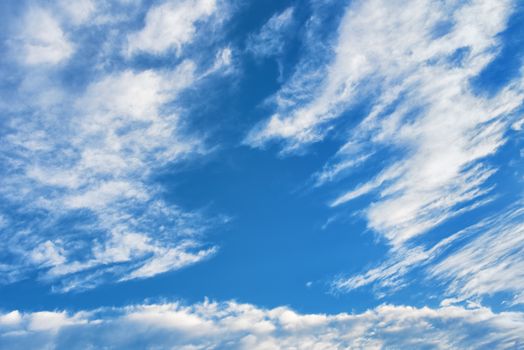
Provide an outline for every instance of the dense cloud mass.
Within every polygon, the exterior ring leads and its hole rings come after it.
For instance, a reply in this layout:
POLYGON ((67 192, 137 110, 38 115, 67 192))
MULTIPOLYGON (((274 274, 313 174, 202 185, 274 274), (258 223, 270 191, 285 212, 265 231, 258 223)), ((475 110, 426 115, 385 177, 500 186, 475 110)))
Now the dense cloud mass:
POLYGON ((494 313, 487 308, 477 307, 444 306, 436 309, 401 306, 383 305, 360 314, 300 314, 284 306, 268 310, 234 302, 220 303, 207 302, 186 306, 177 303, 128 306, 124 308, 110 308, 73 313, 59 312, 44 312, 22 313, 15 311, 0 316, 0 346, 11 349, 25 349, 37 347, 43 349, 78 349, 97 348, 120 349, 134 348, 163 349, 173 348, 182 349, 373 349, 389 348, 462 349, 518 348, 524 341, 524 319, 520 313, 494 313))

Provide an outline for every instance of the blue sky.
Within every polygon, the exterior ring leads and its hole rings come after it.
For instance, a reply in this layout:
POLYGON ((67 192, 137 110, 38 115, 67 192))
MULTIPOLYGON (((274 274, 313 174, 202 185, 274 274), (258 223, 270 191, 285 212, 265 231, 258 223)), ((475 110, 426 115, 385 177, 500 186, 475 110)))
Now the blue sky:
POLYGON ((0 349, 151 348, 209 349, 456 348, 520 348, 524 343, 524 221, 523 56, 524 5, 512 0, 430 1, 344 1, 115 0, 43 1, 3 1, 0 6, 2 56, 0 60, 0 235, 0 349))

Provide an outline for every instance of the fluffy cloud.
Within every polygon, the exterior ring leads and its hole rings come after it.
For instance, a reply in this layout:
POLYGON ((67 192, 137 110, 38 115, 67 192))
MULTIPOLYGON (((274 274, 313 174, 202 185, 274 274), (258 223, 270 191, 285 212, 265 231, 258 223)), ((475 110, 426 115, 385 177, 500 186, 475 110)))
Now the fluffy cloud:
POLYGON ((71 23, 75 25, 79 25, 86 24, 91 18, 96 11, 97 7, 97 4, 95 0, 78 0, 73 2, 65 0, 59 0, 57 4, 64 13, 65 17, 67 17, 71 23))
POLYGON ((128 42, 127 53, 131 55, 137 52, 146 52, 154 54, 162 54, 173 48, 179 55, 183 45, 191 42, 196 32, 197 23, 204 20, 213 14, 217 9, 217 4, 215 0, 199 0, 197 1, 169 1, 151 8, 146 15, 144 28, 138 32, 128 35, 128 42))
POLYGON ((25 16, 22 21, 22 26, 18 28, 19 32, 13 44, 13 49, 19 57, 20 61, 27 65, 36 65, 45 64, 54 65, 66 61, 74 52, 74 46, 67 36, 64 32, 59 22, 50 11, 44 9, 39 7, 34 6, 29 8, 25 16))
POLYGON ((177 303, 129 306, 121 308, 110 308, 79 312, 74 314, 63 312, 45 312, 23 313, 15 311, 0 316, 0 346, 12 349, 30 348, 36 346, 48 349, 72 349, 99 348, 128 349, 140 348, 219 349, 333 349, 356 348, 376 349, 395 347, 450 349, 482 349, 518 347, 523 341, 524 321, 522 314, 507 312, 497 314, 484 307, 465 308, 458 306, 446 306, 435 309, 387 305, 383 305, 360 314, 300 314, 284 306, 268 310, 234 302, 220 303, 207 302, 186 306, 177 303))

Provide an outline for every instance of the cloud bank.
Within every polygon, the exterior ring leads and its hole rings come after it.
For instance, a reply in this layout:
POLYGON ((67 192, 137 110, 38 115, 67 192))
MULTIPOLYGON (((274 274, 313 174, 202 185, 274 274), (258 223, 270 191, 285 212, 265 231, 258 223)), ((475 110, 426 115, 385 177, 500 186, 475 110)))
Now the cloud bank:
POLYGON ((466 308, 459 306, 445 306, 434 309, 426 307, 418 308, 406 306, 383 305, 360 314, 300 314, 286 307, 271 309, 262 309, 252 305, 233 302, 220 303, 208 301, 187 306, 177 303, 134 305, 121 308, 108 308, 71 313, 63 311, 45 311, 25 313, 14 311, 0 315, 0 346, 12 349, 25 349, 37 346, 43 349, 75 349, 98 348, 124 349, 147 348, 208 349, 370 349, 394 348, 469 349, 518 348, 524 341, 524 319, 522 314, 509 312, 495 313, 486 307, 476 306, 466 308))

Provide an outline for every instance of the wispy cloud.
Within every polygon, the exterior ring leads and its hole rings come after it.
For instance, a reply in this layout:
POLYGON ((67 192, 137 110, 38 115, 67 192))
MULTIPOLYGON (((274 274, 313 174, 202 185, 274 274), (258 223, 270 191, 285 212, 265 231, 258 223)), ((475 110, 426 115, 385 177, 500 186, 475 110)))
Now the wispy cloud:
POLYGON ((286 10, 272 16, 262 27, 258 32, 251 35, 249 37, 246 44, 246 50, 247 50, 257 57, 262 57, 277 56, 282 53, 285 42, 285 36, 290 34, 289 29, 293 22, 293 18, 294 8, 287 8, 286 10))
MULTIPOLYGON (((454 89, 455 93, 467 92, 467 84, 459 84, 467 76, 475 76, 493 57, 497 43, 495 35, 504 29, 511 2, 494 3, 479 1, 461 6, 442 4, 429 1, 409 3, 409 11, 401 11, 397 3, 376 1, 351 3, 340 25, 338 42, 332 52, 334 56, 330 65, 317 64, 326 62, 318 59, 319 54, 306 56, 309 70, 303 69, 283 88, 296 104, 292 109, 287 108, 291 101, 278 99, 277 113, 261 127, 254 130, 249 139, 253 145, 259 145, 272 139, 284 139, 287 147, 293 148, 320 139, 326 130, 326 123, 339 116, 352 103, 366 93, 372 93, 375 88, 384 93, 375 104, 373 115, 378 115, 407 91, 411 91, 439 73, 456 73, 449 76, 442 74, 432 87, 436 91, 436 85, 454 82, 459 83, 454 89), (303 92, 301 81, 308 80, 311 74, 324 76, 316 84, 305 91, 309 98, 302 100, 303 92), (438 38, 435 30, 443 22, 450 22, 449 31, 438 38), (459 65, 453 63, 451 59, 463 51, 467 53, 459 65), (471 35, 472 31, 479 35, 471 35)), ((414 108, 412 98, 403 112, 414 108)), ((428 86, 426 92, 418 91, 427 97, 430 93, 428 86)), ((319 39, 312 34, 311 41, 319 39)), ((399 118, 402 110, 394 114, 399 118)), ((394 118, 387 118, 393 124, 394 118)))
POLYGON ((428 248, 416 245, 391 252, 391 256, 382 264, 359 275, 338 278, 333 283, 334 291, 350 291, 373 283, 381 293, 394 291, 410 283, 409 278, 414 270, 423 270, 427 282, 435 285, 441 282, 445 287, 444 296, 460 301, 480 299, 502 293, 506 293, 502 301, 507 305, 524 304, 523 293, 524 277, 521 272, 524 262, 524 245, 522 236, 524 219, 520 201, 517 204, 449 236, 428 248))
POLYGON ((475 233, 475 237, 458 249, 452 252, 436 264, 428 267, 430 277, 447 282, 447 293, 462 298, 471 298, 481 296, 492 296, 501 292, 509 293, 513 298, 506 301, 510 304, 524 304, 524 210, 521 206, 499 216, 487 219, 469 229, 475 233))
POLYGON ((390 347, 441 348, 470 348, 483 349, 519 347, 523 341, 524 321, 522 314, 509 312, 495 313, 484 307, 465 308, 457 306, 447 306, 435 309, 402 306, 384 305, 360 314, 300 314, 284 306, 268 310, 234 302, 219 303, 207 302, 186 306, 176 303, 126 306, 122 308, 102 309, 72 313, 58 311, 25 313, 14 311, 0 315, 0 345, 12 349, 52 346, 56 349, 71 349, 91 347, 104 347, 133 349, 163 347, 186 349, 222 348, 235 349, 286 349, 293 348, 332 349, 355 348, 377 349, 390 347))
POLYGON ((6 153, 16 154, 14 168, 3 181, 3 197, 27 212, 46 210, 48 218, 36 225, 30 225, 20 233, 13 227, 8 229, 14 233, 9 242, 16 249, 28 250, 25 264, 33 264, 51 268, 45 275, 52 279, 96 268, 115 269, 114 264, 127 265, 118 267, 117 273, 137 277, 145 277, 196 262, 213 252, 215 248, 199 250, 198 245, 191 237, 196 233, 191 229, 198 227, 198 215, 185 213, 159 199, 159 190, 147 182, 154 169, 203 149, 202 145, 178 132, 178 115, 174 112, 161 112, 161 106, 175 98, 176 94, 194 81, 194 64, 185 61, 173 71, 160 74, 153 71, 134 72, 126 71, 108 75, 90 84, 83 95, 74 102, 74 108, 64 111, 63 118, 45 115, 20 128, 20 120, 13 118, 11 124, 14 132, 7 136, 6 153), (63 232, 55 232, 54 226, 67 215, 80 215, 85 210, 95 221, 72 235, 66 231, 75 230, 74 222, 63 232), (84 245, 92 239, 91 247, 84 245), (28 233, 32 240, 26 241, 28 233))
MULTIPOLYGON (((311 57, 305 58, 302 69, 276 95, 276 113, 251 131, 246 141, 257 148, 273 140, 281 141, 285 152, 293 152, 327 136, 339 118, 356 119, 347 142, 316 177, 316 186, 324 185, 344 175, 351 169, 365 165, 377 157, 384 165, 367 180, 340 194, 331 201, 330 206, 337 207, 364 195, 370 195, 372 202, 363 210, 368 227, 382 236, 391 248, 389 260, 364 274, 335 281, 335 287, 345 290, 376 282, 385 287, 400 287, 403 283, 403 276, 415 267, 425 264, 450 242, 444 240, 429 248, 415 244, 414 239, 435 228, 447 220, 490 202, 497 195, 492 177, 498 170, 497 165, 486 161, 507 142, 508 131, 516 119, 515 113, 522 106, 524 95, 521 75, 517 75, 493 95, 478 93, 469 83, 496 58, 502 44, 501 34, 515 5, 512 1, 472 1, 467 3, 423 1, 402 2, 377 0, 352 2, 341 21, 331 61, 320 60, 320 64, 311 64, 311 57), (369 112, 362 118, 351 112, 351 106, 363 101, 370 105, 369 112), (383 154, 395 154, 384 160, 380 158, 383 154), (310 79, 319 75, 324 78, 310 79)), ((514 254, 502 247, 495 237, 515 243, 519 230, 500 227, 494 227, 485 235, 479 235, 479 240, 431 270, 433 275, 448 270, 447 279, 455 292, 468 296, 494 293, 496 288, 487 288, 488 279, 501 290, 517 293, 517 285, 510 283, 506 289, 489 276, 505 266, 520 266, 514 254), (493 259, 471 256, 484 244, 493 250, 493 259), (472 271, 468 264, 479 268, 472 271), (484 283, 477 279, 486 276, 484 283)), ((517 275, 513 269, 510 275, 520 280, 517 275)))
POLYGON ((191 42, 196 33, 196 28, 197 22, 208 19, 217 9, 217 2, 214 0, 199 0, 197 1, 167 1, 148 10, 145 20, 145 25, 141 30, 128 36, 127 54, 131 55, 135 53, 142 52, 154 54, 161 54, 166 53, 169 49, 173 49, 179 55, 183 45, 191 42))
MULTIPOLYGON (((0 195, 2 199, 2 262, 2 282, 9 282, 22 278, 30 272, 38 271, 41 279, 52 284, 56 291, 90 288, 104 282, 150 277, 162 272, 179 269, 212 256, 218 248, 203 243, 202 234, 211 223, 216 224, 223 219, 206 219, 199 211, 189 212, 164 200, 162 187, 151 180, 158 169, 206 153, 206 146, 200 135, 192 135, 183 128, 183 107, 178 101, 179 94, 227 67, 231 61, 231 52, 225 49, 216 54, 217 62, 211 68, 198 66, 193 60, 186 58, 167 67, 137 68, 119 58, 122 40, 109 39, 105 45, 112 60, 112 64, 98 66, 82 68, 74 74, 85 74, 83 86, 70 87, 57 78, 67 67, 50 67, 71 58, 72 51, 63 50, 65 41, 76 33, 70 26, 82 26, 84 32, 104 30, 112 31, 120 38, 127 36, 126 26, 115 26, 115 22, 102 20, 103 14, 99 2, 85 1, 70 5, 58 3, 45 9, 29 6, 25 16, 30 22, 22 40, 13 44, 32 45, 43 52, 35 53, 36 62, 29 53, 19 58, 15 99, 2 107, 7 116, 2 133, 1 160, 3 165, 0 195), (92 28, 86 18, 75 18, 81 14, 98 17, 92 28), (56 6, 62 12, 61 22, 50 15, 56 6), (41 65, 35 73, 24 68, 26 64, 41 65), (72 12, 68 23, 64 18, 67 12, 72 12)), ((73 45, 79 49, 85 49, 87 35, 73 45)), ((204 2, 200 5, 206 14, 208 7, 214 9, 214 2, 204 2)), ((187 44, 194 38, 190 35, 184 39, 187 44)))

